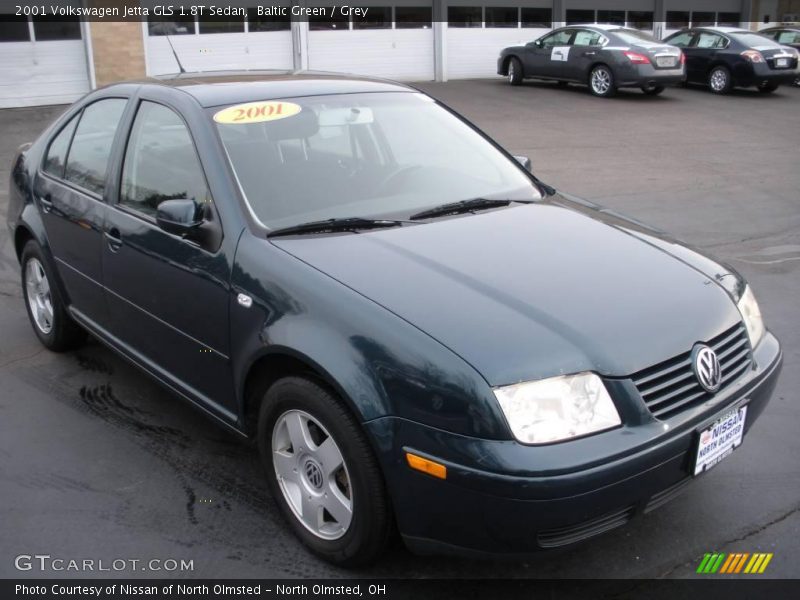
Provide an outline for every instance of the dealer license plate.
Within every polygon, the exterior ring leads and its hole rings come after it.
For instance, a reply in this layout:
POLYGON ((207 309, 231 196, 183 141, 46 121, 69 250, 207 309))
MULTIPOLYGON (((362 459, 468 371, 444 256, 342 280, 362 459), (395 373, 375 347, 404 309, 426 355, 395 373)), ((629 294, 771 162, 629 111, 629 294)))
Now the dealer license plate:
POLYGON ((789 66, 789 60, 786 58, 778 58, 780 59, 776 59, 776 67, 779 68, 785 68, 789 66))
POLYGON ((656 62, 657 66, 662 67, 673 67, 676 63, 676 59, 673 57, 656 57, 656 62))
POLYGON ((707 471, 733 452, 742 442, 747 407, 743 406, 726 414, 700 433, 694 468, 694 476, 707 471))

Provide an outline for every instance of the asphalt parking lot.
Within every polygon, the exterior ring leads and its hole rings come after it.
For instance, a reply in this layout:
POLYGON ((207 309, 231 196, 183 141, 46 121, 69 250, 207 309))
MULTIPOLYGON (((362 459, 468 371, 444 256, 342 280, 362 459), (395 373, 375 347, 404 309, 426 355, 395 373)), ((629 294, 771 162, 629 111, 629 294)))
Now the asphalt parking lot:
MULTIPOLYGON (((125 576, 236 577, 676 577, 693 576, 699 558, 707 551, 774 552, 766 577, 797 578, 800 547, 800 368, 800 170, 799 166, 800 88, 782 88, 771 97, 745 90, 720 98, 700 89, 673 88, 656 98, 628 91, 609 101, 590 97, 585 89, 530 83, 513 89, 500 79, 421 84, 421 88, 466 115, 513 153, 531 156, 536 174, 551 185, 608 206, 665 229, 731 263, 751 281, 768 325, 782 341, 786 364, 772 401, 739 450, 665 507, 612 532, 573 548, 523 561, 484 562, 412 556, 397 543, 378 565, 363 571, 338 570, 309 555, 291 533, 268 496, 255 450, 222 431, 95 341, 77 352, 55 355, 40 347, 25 314, 14 250, 5 225, 9 165, 14 149, 34 136, 65 107, 0 110, 0 418, 0 577, 43 576, 37 572, 18 572, 13 565, 15 555, 42 553, 67 559, 168 558, 193 560, 193 572, 122 572, 125 576)), ((92 573, 54 572, 44 576, 86 576, 92 573)))

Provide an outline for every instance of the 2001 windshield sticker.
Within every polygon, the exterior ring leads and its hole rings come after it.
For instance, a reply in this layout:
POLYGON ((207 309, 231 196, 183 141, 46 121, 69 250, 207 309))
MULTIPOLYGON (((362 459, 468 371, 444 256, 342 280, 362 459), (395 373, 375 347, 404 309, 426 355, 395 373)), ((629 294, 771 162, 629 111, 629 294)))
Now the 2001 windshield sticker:
POLYGON ((263 101, 241 104, 232 106, 215 113, 214 120, 219 123, 226 124, 247 124, 278 120, 294 116, 301 112, 302 107, 294 103, 282 101, 263 101))

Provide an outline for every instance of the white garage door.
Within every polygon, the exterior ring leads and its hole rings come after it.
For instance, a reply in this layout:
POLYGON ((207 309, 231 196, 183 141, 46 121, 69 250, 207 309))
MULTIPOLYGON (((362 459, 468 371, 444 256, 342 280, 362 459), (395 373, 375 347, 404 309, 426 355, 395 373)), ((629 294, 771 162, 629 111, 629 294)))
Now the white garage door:
POLYGON ((450 0, 447 10, 447 62, 448 78, 452 79, 496 76, 498 55, 502 49, 509 46, 523 45, 536 39, 552 28, 552 3, 548 0, 514 0, 484 5, 472 0, 450 0))
POLYGON ((666 0, 666 21, 664 31, 664 37, 684 27, 707 25, 740 26, 740 22, 749 20, 749 18, 743 18, 740 13, 741 7, 741 0, 666 0))
MULTIPOLYGON (((430 80, 434 78, 434 42, 432 22, 432 6, 430 0, 395 0, 391 2, 370 1, 366 17, 358 16, 331 19, 330 15, 309 18, 308 51, 308 69, 351 73, 409 81, 418 80, 430 80)), ((329 9, 333 4, 314 3, 329 9)))
POLYGON ((90 83, 86 49, 83 37, 83 28, 77 19, 56 21, 48 18, 20 18, 4 15, 0 27, 0 108, 72 103, 90 90, 90 83))
MULTIPOLYGON (((146 49, 148 75, 174 74, 180 71, 169 42, 187 72, 202 72, 222 70, 289 69, 293 67, 292 37, 289 16, 258 16, 256 8, 249 8, 247 15, 218 19, 188 17, 176 20, 174 16, 167 19, 149 18, 144 30, 146 49)), ((288 3, 272 2, 270 6, 288 6, 288 3)))

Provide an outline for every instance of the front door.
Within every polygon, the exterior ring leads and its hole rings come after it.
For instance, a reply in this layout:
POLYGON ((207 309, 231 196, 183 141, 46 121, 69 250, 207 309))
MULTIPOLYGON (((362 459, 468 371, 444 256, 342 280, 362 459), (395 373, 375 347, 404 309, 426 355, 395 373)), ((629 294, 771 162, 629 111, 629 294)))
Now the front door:
POLYGON ((191 239, 162 230, 155 220, 158 205, 167 199, 193 199, 208 222, 219 228, 219 220, 190 131, 183 119, 172 108, 154 101, 142 100, 136 111, 122 162, 118 198, 110 207, 106 223, 107 242, 103 249, 103 270, 113 334, 146 365, 181 391, 223 418, 233 419, 232 378, 229 359, 229 334, 228 311, 230 270, 227 259, 219 249, 221 236, 208 236, 204 239, 191 239))
POLYGON ((526 77, 557 77, 564 63, 568 60, 570 48, 569 44, 573 34, 573 29, 561 29, 542 38, 536 43, 529 44, 526 48, 524 69, 526 77))

